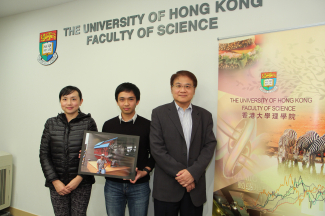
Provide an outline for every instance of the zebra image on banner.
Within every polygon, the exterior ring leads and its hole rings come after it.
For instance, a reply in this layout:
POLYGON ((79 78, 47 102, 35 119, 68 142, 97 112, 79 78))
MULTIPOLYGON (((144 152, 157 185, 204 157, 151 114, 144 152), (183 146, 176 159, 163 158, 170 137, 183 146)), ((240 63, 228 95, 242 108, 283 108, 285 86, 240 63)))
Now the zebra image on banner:
POLYGON ((216 150, 214 191, 213 198, 213 215, 325 215, 325 183, 324 162, 323 158, 325 149, 325 25, 311 27, 219 40, 219 62, 217 135, 218 145, 216 150))

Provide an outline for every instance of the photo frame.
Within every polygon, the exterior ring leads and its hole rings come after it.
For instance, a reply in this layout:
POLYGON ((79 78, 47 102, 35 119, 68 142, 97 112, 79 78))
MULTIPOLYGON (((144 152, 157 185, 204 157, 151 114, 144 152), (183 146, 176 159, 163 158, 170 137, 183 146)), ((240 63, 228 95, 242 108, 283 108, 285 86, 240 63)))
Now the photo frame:
POLYGON ((117 178, 126 179, 134 179, 136 174, 135 170, 136 168, 138 154, 139 142, 140 137, 138 136, 117 134, 111 133, 89 131, 85 131, 84 134, 80 156, 79 166, 78 170, 78 174, 94 175, 117 178))

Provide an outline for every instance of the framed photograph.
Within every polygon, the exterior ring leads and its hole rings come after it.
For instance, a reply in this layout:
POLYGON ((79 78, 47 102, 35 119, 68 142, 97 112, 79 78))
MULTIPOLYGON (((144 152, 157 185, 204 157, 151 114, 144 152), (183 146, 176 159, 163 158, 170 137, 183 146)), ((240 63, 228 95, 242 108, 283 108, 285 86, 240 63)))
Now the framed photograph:
POLYGON ((136 172, 135 172, 137 161, 139 141, 140 137, 136 136, 108 133, 89 131, 85 131, 83 141, 79 164, 78 174, 95 175, 117 178, 126 179, 134 179, 136 172))

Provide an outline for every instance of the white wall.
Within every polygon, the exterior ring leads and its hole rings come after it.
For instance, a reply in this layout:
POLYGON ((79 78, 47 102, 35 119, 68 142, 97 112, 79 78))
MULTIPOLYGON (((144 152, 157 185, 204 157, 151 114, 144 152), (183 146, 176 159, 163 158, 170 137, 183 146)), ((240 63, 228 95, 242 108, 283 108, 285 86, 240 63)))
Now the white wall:
MULTIPOLYGON (((123 82, 133 82, 141 89, 141 101, 137 109, 138 114, 150 119, 152 108, 172 101, 169 84, 170 75, 182 68, 196 73, 198 80, 198 87, 193 103, 209 110, 216 121, 217 109, 217 73, 218 43, 217 38, 306 26, 325 22, 325 0, 263 0, 263 6, 261 7, 215 13, 215 1, 190 0, 174 1, 133 1, 129 0, 117 1, 95 0, 97 1, 77 1, 49 8, 7 17, 0 19, 0 99, 1 103, 0 124, 1 141, 0 150, 12 153, 14 161, 14 176, 12 202, 13 207, 39 215, 53 215, 48 189, 44 187, 44 177, 39 164, 39 144, 44 124, 47 118, 57 115, 60 111, 58 95, 61 88, 67 85, 79 86, 83 94, 84 102, 81 109, 86 113, 90 112, 96 121, 100 131, 104 121, 117 115, 119 111, 114 99, 114 91, 117 85, 123 82), (86 36, 111 32, 106 30, 84 35, 82 27, 80 35, 65 37, 63 28, 144 13, 145 13, 143 24, 112 30, 117 31, 131 29, 135 29, 131 40, 91 45, 86 46, 86 36), (155 31, 158 25, 218 16, 218 29, 158 36, 155 31), (51 66, 42 66, 36 60, 39 53, 39 33, 58 29, 58 60, 51 66), (204 3, 210 3, 210 14, 169 20, 169 9, 204 3), (147 18, 151 11, 166 10, 165 16, 161 22, 150 23, 147 18), (154 26, 154 32, 147 38, 137 38, 136 31, 139 27, 154 26)), ((89 215, 105 215, 104 198, 103 194, 104 178, 96 177, 88 212, 89 215)), ((204 207, 204 215, 211 215, 214 171, 214 163, 210 163, 207 173, 207 182, 208 200, 204 207)), ((148 215, 153 215, 153 204, 151 200, 148 215)))

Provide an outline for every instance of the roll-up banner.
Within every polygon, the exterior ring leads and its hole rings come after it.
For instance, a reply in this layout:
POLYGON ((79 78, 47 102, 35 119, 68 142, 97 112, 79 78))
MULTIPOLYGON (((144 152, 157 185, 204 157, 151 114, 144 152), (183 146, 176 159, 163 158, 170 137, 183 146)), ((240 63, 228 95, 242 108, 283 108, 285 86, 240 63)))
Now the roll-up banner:
POLYGON ((213 215, 325 215, 325 184, 324 163, 323 159, 325 146, 325 25, 242 37, 224 39, 219 41, 219 63, 217 135, 218 145, 216 150, 213 215))

